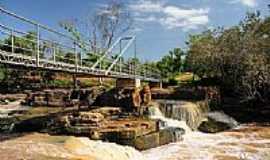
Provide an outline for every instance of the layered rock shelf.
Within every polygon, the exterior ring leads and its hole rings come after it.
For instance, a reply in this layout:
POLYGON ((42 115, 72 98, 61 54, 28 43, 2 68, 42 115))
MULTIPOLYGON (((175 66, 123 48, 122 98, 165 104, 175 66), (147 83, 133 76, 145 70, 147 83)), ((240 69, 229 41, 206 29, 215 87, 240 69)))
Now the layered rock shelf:
POLYGON ((149 107, 155 106, 154 100, 152 100, 151 90, 148 85, 141 89, 127 88, 115 88, 108 91, 102 87, 94 87, 86 89, 72 90, 59 89, 34 92, 29 92, 22 104, 29 106, 24 114, 10 113, 7 117, 0 120, 2 130, 7 133, 20 132, 37 132, 48 133, 54 135, 69 135, 81 137, 87 137, 93 140, 99 140, 117 143, 118 144, 132 146, 139 150, 144 150, 174 142, 181 141, 185 132, 181 127, 171 126, 164 126, 162 119, 152 119, 149 116, 149 107))

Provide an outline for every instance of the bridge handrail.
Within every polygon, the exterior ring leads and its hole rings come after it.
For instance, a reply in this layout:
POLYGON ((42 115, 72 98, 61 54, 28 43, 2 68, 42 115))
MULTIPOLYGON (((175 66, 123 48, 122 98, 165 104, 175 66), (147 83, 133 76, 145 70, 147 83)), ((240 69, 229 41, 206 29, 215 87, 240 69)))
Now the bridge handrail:
MULTIPOLYGON (((131 44, 131 41, 127 43, 123 50, 121 50, 119 55, 115 59, 109 56, 119 42, 121 47, 121 40, 126 40, 131 37, 122 37, 118 38, 115 42, 109 49, 104 52, 98 53, 94 53, 91 49, 91 45, 82 40, 72 37, 62 32, 57 31, 45 25, 43 25, 34 21, 18 15, 1 7, 0 8, 0 12, 26 23, 30 24, 36 27, 36 34, 32 35, 34 39, 27 38, 23 36, 29 34, 29 33, 12 28, 0 23, 0 30, 3 34, 11 36, 12 44, 3 44, 12 48, 12 53, 16 54, 14 49, 21 48, 19 49, 24 50, 28 52, 22 52, 22 57, 24 53, 31 52, 31 57, 36 56, 35 60, 38 68, 39 66, 39 62, 47 61, 44 57, 40 57, 41 53, 45 54, 53 51, 53 63, 57 63, 55 58, 62 58, 59 60, 60 64, 62 60, 67 60, 71 61, 65 64, 72 65, 76 68, 76 72, 80 66, 82 70, 84 64, 89 65, 89 69, 94 71, 94 70, 98 69, 106 75, 110 73, 126 74, 143 77, 155 77, 161 73, 156 72, 153 68, 138 64, 132 64, 122 61, 121 58, 123 54, 131 44), (68 45, 62 43, 58 41, 51 40, 41 37, 41 33, 40 29, 45 29, 42 31, 47 31, 68 39, 64 40, 71 40, 68 45), (29 41, 35 47, 31 48, 26 48, 23 46, 17 46, 14 42, 16 37, 29 41), (97 61, 92 63, 92 65, 82 58, 83 54, 89 54, 97 56, 97 61), (56 55, 57 50, 61 50, 61 53, 65 54, 70 53, 74 54, 75 59, 73 58, 67 58, 61 55, 56 55), (97 69, 98 64, 106 63, 106 70, 101 65, 97 69), (51 50, 45 50, 47 49, 53 49, 51 50)), ((132 42, 135 36, 131 36, 132 42)))
POLYGON ((72 37, 67 35, 67 34, 57 31, 49 27, 42 24, 38 23, 37 22, 26 18, 22 16, 17 15, 17 14, 7 10, 2 7, 0 7, 0 11, 6 14, 21 20, 25 22, 29 23, 33 25, 41 28, 54 33, 70 39, 76 41, 78 41, 72 37))

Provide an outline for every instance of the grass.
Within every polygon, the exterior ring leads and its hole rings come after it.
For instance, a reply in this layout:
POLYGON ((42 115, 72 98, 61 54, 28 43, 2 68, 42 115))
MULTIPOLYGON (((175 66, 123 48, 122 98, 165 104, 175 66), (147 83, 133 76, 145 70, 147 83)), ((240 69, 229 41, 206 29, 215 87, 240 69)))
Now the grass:
MULTIPOLYGON (((48 85, 49 87, 60 88, 72 88, 74 84, 73 81, 73 80, 66 78, 67 79, 63 78, 61 79, 57 79, 50 81, 49 81, 48 85)), ((99 79, 97 78, 78 78, 81 87, 84 88, 95 86, 99 86, 100 84, 99 79)), ((103 86, 110 88, 115 85, 115 80, 109 79, 105 79, 102 83, 103 86)))
POLYGON ((199 80, 199 78, 196 74, 195 76, 192 72, 184 72, 179 74, 174 78, 178 81, 183 82, 189 82, 193 81, 193 76, 194 78, 194 80, 199 80))

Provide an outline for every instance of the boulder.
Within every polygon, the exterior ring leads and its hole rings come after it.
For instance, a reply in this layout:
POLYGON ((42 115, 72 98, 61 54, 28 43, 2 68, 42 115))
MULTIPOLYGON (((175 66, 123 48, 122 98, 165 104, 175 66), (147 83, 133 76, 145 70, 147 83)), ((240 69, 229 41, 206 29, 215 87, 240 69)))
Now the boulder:
POLYGON ((203 132, 210 133, 215 133, 231 129, 237 126, 239 124, 231 117, 222 112, 210 112, 209 114, 208 112, 207 120, 201 123, 197 130, 199 130, 203 132))
POLYGON ((139 89, 129 88, 115 88, 113 89, 112 89, 107 92, 105 92, 97 97, 95 103, 94 102, 93 106, 121 106, 124 110, 131 111, 138 107, 139 106, 140 106, 141 101, 139 89))
POLYGON ((178 128, 170 127, 161 130, 157 132, 155 132, 145 135, 140 136, 135 139, 134 144, 135 148, 139 150, 144 150, 157 147, 163 145, 183 140, 183 139, 182 135, 185 133, 184 129, 178 128))
POLYGON ((154 133, 153 133, 146 135, 141 136, 135 139, 135 148, 139 150, 144 150, 157 147, 158 145, 159 147, 159 134, 160 133, 156 132, 154 133))
POLYGON ((171 127, 164 129, 159 132, 159 145, 164 145, 170 143, 179 141, 183 140, 183 137, 181 137, 185 134, 185 130, 181 128, 176 128, 171 127))

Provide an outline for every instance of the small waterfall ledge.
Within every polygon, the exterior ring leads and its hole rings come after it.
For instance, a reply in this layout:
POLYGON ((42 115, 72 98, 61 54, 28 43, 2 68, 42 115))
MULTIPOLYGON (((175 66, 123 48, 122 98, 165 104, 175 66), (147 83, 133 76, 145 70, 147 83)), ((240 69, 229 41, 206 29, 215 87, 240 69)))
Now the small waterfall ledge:
POLYGON ((197 130, 197 129, 202 122, 207 119, 207 115, 210 110, 210 109, 207 102, 205 101, 185 101, 165 100, 156 100, 156 102, 158 106, 162 113, 165 117, 177 120, 186 122, 187 125, 193 130, 197 130))

